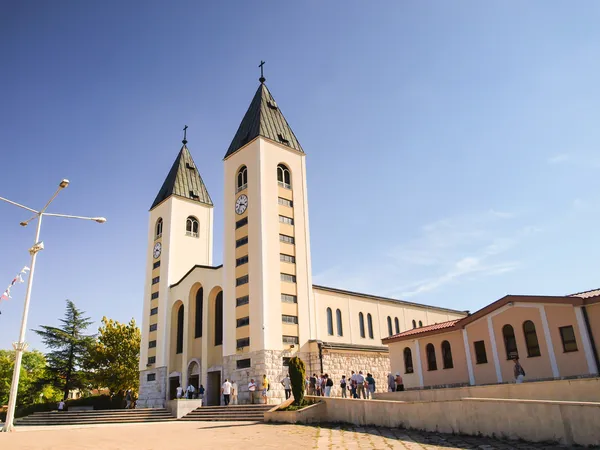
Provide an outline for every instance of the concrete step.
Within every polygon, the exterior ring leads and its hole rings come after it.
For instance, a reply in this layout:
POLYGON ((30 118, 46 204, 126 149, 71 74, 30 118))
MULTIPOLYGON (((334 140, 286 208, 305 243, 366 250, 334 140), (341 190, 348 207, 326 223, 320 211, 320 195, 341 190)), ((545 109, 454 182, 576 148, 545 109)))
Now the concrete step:
POLYGON ((53 411, 35 412, 31 415, 39 416, 61 414, 75 414, 79 415, 96 414, 112 415, 117 414, 153 414, 168 411, 163 408, 158 408, 152 409, 148 409, 129 409, 131 410, 123 409, 99 410, 63 411, 65 412, 53 411))
POLYGON ((259 422, 264 420, 264 413, 272 408, 274 405, 266 405, 241 405, 219 406, 214 406, 200 407, 186 415, 180 420, 193 421, 255 421, 259 422))
POLYGON ((60 421, 25 421, 15 420, 15 425, 22 426, 49 426, 72 425, 89 425, 96 424, 131 423, 152 423, 172 421, 176 421, 176 419, 172 417, 166 418, 138 419, 128 419, 124 420, 120 419, 110 419, 99 421, 72 420, 60 421))
POLYGON ((245 416, 237 418, 226 417, 222 416, 208 416, 200 418, 194 418, 186 416, 178 420, 187 421, 218 421, 241 422, 239 421, 247 422, 261 422, 264 420, 264 416, 255 417, 251 417, 245 416))
POLYGON ((158 422, 175 420, 169 412, 165 409, 154 409, 124 410, 90 410, 67 412, 40 412, 15 420, 16 425, 33 426, 60 425, 76 425, 115 423, 131 423, 158 422))

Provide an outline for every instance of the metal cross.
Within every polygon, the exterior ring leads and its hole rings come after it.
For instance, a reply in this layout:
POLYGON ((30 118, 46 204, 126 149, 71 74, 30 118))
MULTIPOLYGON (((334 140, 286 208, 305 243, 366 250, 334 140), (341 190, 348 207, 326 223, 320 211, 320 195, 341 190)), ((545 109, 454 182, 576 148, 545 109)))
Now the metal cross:
POLYGON ((265 83, 263 82, 267 80, 264 77, 263 71, 263 67, 265 63, 266 62, 261 60, 261 64, 260 62, 259 66, 261 70, 261 76, 259 80, 261 83, 265 83))
POLYGON ((184 137, 182 142, 185 144, 187 143, 186 134, 188 126, 186 125, 185 125, 183 130, 184 132, 184 137))

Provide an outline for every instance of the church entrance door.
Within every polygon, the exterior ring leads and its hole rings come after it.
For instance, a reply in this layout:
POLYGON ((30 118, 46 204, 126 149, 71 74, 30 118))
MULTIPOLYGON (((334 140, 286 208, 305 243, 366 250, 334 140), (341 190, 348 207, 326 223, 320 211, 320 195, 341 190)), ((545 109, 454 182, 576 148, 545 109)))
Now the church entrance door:
POLYGON ((174 377, 170 377, 169 380, 169 399, 172 400, 176 398, 177 391, 177 387, 178 387, 180 382, 178 376, 174 377))
POLYGON ((208 373, 206 394, 208 406, 219 406, 221 403, 221 396, 220 392, 221 388, 221 371, 216 371, 214 372, 210 372, 208 373))

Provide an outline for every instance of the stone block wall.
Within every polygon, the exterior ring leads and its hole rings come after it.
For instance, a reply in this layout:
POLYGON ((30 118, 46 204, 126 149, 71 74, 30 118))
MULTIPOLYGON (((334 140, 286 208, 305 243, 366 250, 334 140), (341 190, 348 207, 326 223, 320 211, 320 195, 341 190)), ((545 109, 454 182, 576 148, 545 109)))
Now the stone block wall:
POLYGON ((257 385, 257 391, 261 389, 263 375, 266 374, 270 384, 270 389, 268 393, 268 404, 278 404, 285 400, 285 394, 281 381, 288 372, 288 368, 283 366, 283 357, 287 357, 292 356, 289 351, 265 350, 223 357, 223 382, 226 377, 232 382, 237 382, 239 391, 238 398, 238 404, 250 404, 250 397, 248 389, 248 384, 253 377, 257 385), (237 360, 251 359, 251 367, 237 370, 237 360))
POLYGON ((158 367, 148 370, 140 371, 140 386, 136 408, 164 408, 166 400, 167 378, 167 367, 158 367), (155 381, 147 381, 147 374, 155 374, 155 381))
MULTIPOLYGON (((352 352, 335 350, 323 349, 323 373, 327 373, 333 379, 334 385, 331 392, 331 397, 341 397, 341 389, 339 383, 343 374, 349 380, 352 369, 357 373, 362 370, 364 377, 368 373, 372 374, 375 380, 376 392, 387 392, 387 378, 391 368, 389 354, 381 352, 362 352, 358 351, 352 352)), ((314 364, 314 355, 311 354, 310 362, 317 370, 311 370, 310 374, 316 373, 320 375, 320 366, 314 364)))

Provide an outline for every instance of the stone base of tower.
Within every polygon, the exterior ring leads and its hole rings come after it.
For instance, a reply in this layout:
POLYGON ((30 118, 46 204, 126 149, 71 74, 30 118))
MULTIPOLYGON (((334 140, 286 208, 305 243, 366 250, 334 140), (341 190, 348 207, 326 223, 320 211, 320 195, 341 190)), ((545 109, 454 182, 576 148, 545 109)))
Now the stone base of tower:
POLYGON ((164 408, 166 404, 167 374, 167 367, 158 367, 153 369, 140 371, 140 378, 138 398, 136 404, 136 408, 164 408), (148 375, 152 374, 155 375, 154 380, 148 381, 148 375))
POLYGON ((285 393, 281 381, 288 372, 288 368, 283 365, 283 358, 292 356, 289 351, 268 350, 259 351, 223 357, 223 376, 233 382, 237 382, 239 391, 238 398, 238 404, 247 404, 251 403, 248 388, 248 384, 252 378, 257 385, 258 398, 262 401, 261 390, 263 375, 266 375, 270 383, 270 389, 267 396, 268 404, 279 404, 285 400, 285 393), (251 359, 251 366, 243 369, 237 369, 237 361, 246 359, 251 359))

